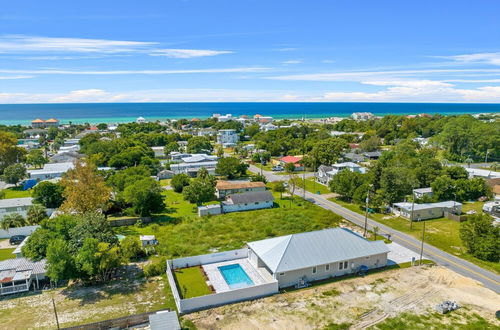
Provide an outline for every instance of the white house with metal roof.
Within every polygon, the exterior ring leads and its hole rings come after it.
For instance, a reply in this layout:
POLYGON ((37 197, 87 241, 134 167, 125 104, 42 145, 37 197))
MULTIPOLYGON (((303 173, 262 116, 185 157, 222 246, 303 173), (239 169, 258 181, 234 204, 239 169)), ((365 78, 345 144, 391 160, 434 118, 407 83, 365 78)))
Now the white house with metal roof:
POLYGON ((439 218, 444 216, 446 212, 457 214, 461 214, 462 204, 455 201, 443 201, 445 202, 430 203, 426 203, 420 204, 408 202, 394 203, 392 207, 393 213, 402 217, 409 219, 412 217, 412 209, 413 211, 413 221, 432 219, 439 218))
POLYGON ((33 283, 35 288, 40 288, 40 281, 45 279, 46 265, 45 259, 35 262, 29 260, 25 258, 18 258, 14 259, 8 259, 0 262, 0 295, 4 295, 29 291, 33 283))
POLYGON ((279 284, 280 288, 306 284, 308 282, 320 280, 356 272, 363 266, 369 269, 387 266, 387 257, 389 250, 383 241, 369 241, 357 234, 345 228, 333 228, 272 238, 248 243, 248 258, 253 265, 258 268, 265 268, 279 284))
POLYGON ((40 181, 52 179, 60 177, 65 173, 70 170, 74 168, 74 162, 64 162, 62 163, 50 163, 44 165, 43 169, 35 170, 29 170, 28 173, 31 179, 34 179, 40 181))
POLYGON ((32 197, 25 197, 23 198, 18 198, 6 199, 0 200, 0 221, 5 215, 13 213, 17 213, 26 218, 28 208, 32 205, 32 197))

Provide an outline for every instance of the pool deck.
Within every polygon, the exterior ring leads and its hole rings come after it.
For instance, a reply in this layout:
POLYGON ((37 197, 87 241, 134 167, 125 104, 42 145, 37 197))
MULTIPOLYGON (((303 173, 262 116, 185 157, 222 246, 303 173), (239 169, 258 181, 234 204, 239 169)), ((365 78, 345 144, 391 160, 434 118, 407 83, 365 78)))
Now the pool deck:
POLYGON ((239 264, 249 277, 253 281, 254 285, 258 285, 268 283, 269 281, 265 279, 258 269, 257 269, 249 262, 248 258, 242 258, 233 260, 201 265, 206 274, 209 280, 207 283, 208 285, 212 285, 216 293, 225 292, 234 290, 229 287, 218 268, 219 267, 228 265, 239 264))

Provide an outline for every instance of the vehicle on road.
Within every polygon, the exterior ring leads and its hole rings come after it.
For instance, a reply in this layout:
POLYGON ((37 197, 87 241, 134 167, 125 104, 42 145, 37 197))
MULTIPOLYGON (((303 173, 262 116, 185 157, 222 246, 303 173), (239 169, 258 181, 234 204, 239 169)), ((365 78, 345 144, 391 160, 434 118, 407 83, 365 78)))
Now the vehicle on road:
POLYGON ((10 245, 17 245, 21 243, 26 237, 25 235, 15 235, 11 237, 10 237, 9 241, 10 245))
POLYGON ((283 171, 284 169, 282 166, 278 165, 272 167, 272 171, 283 171))

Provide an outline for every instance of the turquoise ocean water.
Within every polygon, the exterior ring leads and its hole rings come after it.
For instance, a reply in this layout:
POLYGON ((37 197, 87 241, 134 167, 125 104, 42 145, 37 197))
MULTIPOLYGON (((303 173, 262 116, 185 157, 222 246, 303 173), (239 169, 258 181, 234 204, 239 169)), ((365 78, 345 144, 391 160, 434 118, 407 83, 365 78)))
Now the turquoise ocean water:
POLYGON ((0 124, 18 124, 27 125, 35 118, 47 119, 53 117, 59 119, 63 123, 117 123, 134 121, 137 117, 141 116, 149 120, 183 118, 206 118, 215 113, 223 114, 230 113, 234 116, 259 114, 279 118, 322 118, 334 116, 345 117, 354 112, 371 112, 377 115, 400 114, 438 113, 443 115, 500 112, 500 104, 430 103, 85 103, 83 104, 0 104, 0 124))

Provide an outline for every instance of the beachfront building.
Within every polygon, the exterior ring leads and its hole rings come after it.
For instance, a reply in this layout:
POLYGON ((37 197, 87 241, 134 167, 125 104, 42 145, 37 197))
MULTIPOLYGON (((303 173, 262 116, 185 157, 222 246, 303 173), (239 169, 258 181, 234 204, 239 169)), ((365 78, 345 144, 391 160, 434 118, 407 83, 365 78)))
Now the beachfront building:
POLYGON ((140 118, 139 116, 136 120, 136 123, 141 124, 146 122, 145 118, 140 116, 140 118))
POLYGON ((460 214, 462 209, 462 204, 458 202, 454 201, 443 201, 445 202, 430 203, 416 204, 418 203, 406 202, 394 203, 392 207, 392 211, 394 214, 413 221, 427 220, 430 219, 440 218, 446 215, 446 213, 456 214, 460 214))
POLYGON ((356 112, 351 115, 351 118, 357 121, 366 121, 374 118, 374 115, 370 112, 356 112))
POLYGON ((239 136, 238 132, 234 129, 222 129, 218 131, 217 138, 217 143, 221 145, 225 148, 228 147, 232 147, 236 145, 239 140, 239 136))
POLYGON ((262 182, 238 181, 228 181, 218 180, 216 186, 216 196, 219 198, 224 198, 229 195, 233 194, 249 192, 258 191, 266 191, 266 185, 262 182))
POLYGON ((26 218, 28 209, 32 204, 32 197, 25 197, 23 198, 18 198, 0 199, 0 221, 5 216, 9 214, 16 213, 26 218))
POLYGON ((64 162, 60 163, 50 163, 44 165, 43 169, 35 170, 28 170, 28 172, 30 179, 34 179, 39 181, 48 180, 60 177, 68 171, 74 168, 74 163, 70 162, 64 162))
POLYGON ((327 279, 386 266, 389 249, 382 241, 369 241, 357 234, 345 228, 333 228, 316 231, 307 232, 283 236, 251 242, 241 249, 171 260, 167 260, 167 277, 179 312, 184 313, 240 301, 248 300, 279 293, 279 289, 290 287, 304 287, 315 281, 327 279), (201 269, 207 280, 202 283, 210 289, 208 294, 192 298, 181 298, 176 276, 185 269, 194 267, 201 269))
POLYGON ((59 127, 60 121, 54 118, 51 118, 47 120, 43 120, 43 119, 38 118, 34 120, 31 123, 32 128, 44 128, 55 127, 59 127))

